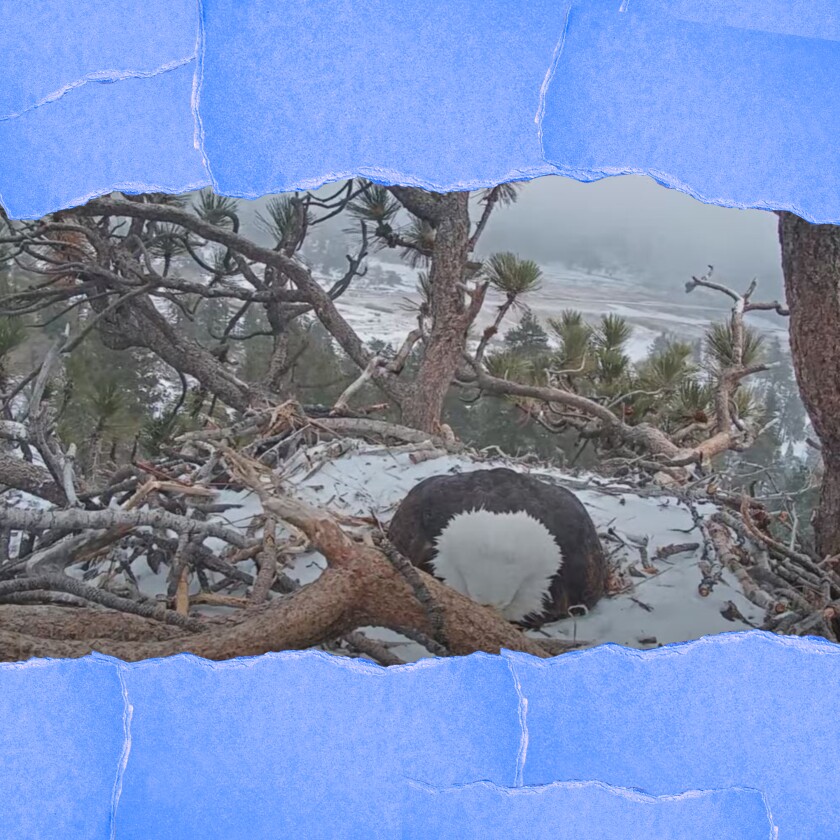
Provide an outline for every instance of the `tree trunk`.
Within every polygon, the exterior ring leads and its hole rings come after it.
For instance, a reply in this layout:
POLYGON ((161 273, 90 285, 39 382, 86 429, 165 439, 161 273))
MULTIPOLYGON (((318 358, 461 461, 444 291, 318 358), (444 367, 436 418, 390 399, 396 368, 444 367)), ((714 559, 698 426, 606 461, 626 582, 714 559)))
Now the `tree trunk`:
POLYGON ((274 332, 272 351, 267 372, 264 378, 264 383, 268 390, 282 397, 288 393, 288 376, 290 367, 289 360, 289 336, 287 332, 280 333, 274 332))
POLYGON ((455 192, 441 197, 445 205, 441 220, 437 224, 430 276, 430 287, 432 326, 417 374, 402 405, 402 420, 405 425, 427 432, 438 431, 445 398, 456 371, 461 362, 468 328, 464 283, 469 252, 469 192, 455 192))
POLYGON ((840 554, 840 452, 830 452, 823 449, 824 472, 821 487, 819 504, 816 511, 814 525, 819 555, 824 556, 840 554))
POLYGON ((804 404, 822 446, 822 454, 825 468, 820 501, 814 522, 817 552, 823 556, 840 553, 840 227, 832 225, 813 225, 789 212, 779 212, 779 232, 787 301, 790 313, 790 336, 794 370, 804 404))
POLYGON ((267 390, 282 399, 293 396, 289 391, 289 374, 295 360, 294 354, 290 354, 290 329, 298 314, 296 310, 288 307, 284 309, 278 302, 274 301, 268 303, 264 309, 272 331, 272 351, 268 370, 264 378, 263 383, 267 390))

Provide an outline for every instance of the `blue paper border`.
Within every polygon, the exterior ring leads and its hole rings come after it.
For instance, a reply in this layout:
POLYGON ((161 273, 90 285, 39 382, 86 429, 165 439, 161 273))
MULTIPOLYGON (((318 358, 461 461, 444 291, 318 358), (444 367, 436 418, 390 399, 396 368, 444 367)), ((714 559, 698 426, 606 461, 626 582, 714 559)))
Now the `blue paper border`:
MULTIPOLYGON (((196 34, 197 51, 194 56, 176 55, 164 56, 158 65, 146 58, 135 66, 112 67, 106 72, 91 69, 78 78, 67 78, 46 92, 35 93, 27 98, 26 73, 15 74, 14 67, 6 67, 4 75, 8 82, 19 79, 22 93, 7 109, 0 108, 0 140, 6 152, 5 159, 0 159, 0 201, 13 217, 34 218, 59 209, 83 203, 90 198, 118 188, 131 192, 159 191, 172 192, 194 189, 212 183, 225 192, 226 188, 212 175, 213 165, 205 150, 209 129, 200 112, 203 74, 206 59, 203 26, 196 34), (179 139, 181 159, 162 160, 150 152, 146 168, 141 165, 124 177, 116 177, 108 183, 90 183, 87 190, 68 189, 62 182, 60 170, 33 172, 31 180, 25 184, 15 182, 24 149, 37 140, 37 119, 65 108, 69 119, 82 120, 114 105, 109 96, 134 84, 137 90, 151 90, 164 74, 176 73, 191 64, 196 68, 187 111, 195 121, 188 128, 194 139, 191 145, 179 139), (76 111, 85 96, 91 101, 84 109, 76 111)), ((548 137, 545 133, 550 117, 559 115, 564 99, 556 94, 563 79, 557 73, 562 65, 568 37, 577 15, 602 16, 604 20, 621 13, 659 21, 658 26, 669 17, 687 33, 693 27, 707 36, 718 27, 721 32, 733 27, 741 30, 745 41, 756 43, 773 35, 783 50, 785 43, 801 45, 804 38, 815 38, 818 19, 813 2, 809 7, 795 5, 802 13, 801 18, 785 17, 790 8, 779 0, 763 3, 752 0, 715 0, 701 7, 683 0, 624 0, 618 9, 618 0, 590 0, 586 2, 536 3, 518 12, 524 17, 530 14, 554 15, 559 24, 539 87, 538 105, 533 120, 533 130, 544 152, 550 159, 528 159, 506 170, 508 180, 528 180, 554 171, 586 182, 627 172, 643 172, 666 186, 680 190, 702 200, 703 191, 690 181, 683 182, 677 174, 667 175, 655 168, 635 167, 621 160, 603 161, 596 167, 568 163, 557 136, 548 137)), ((565 654, 561 660, 543 661, 505 652, 501 657, 469 658, 433 664, 420 663, 389 670, 387 679, 397 680, 407 673, 421 673, 424 668, 460 668, 466 660, 502 663, 510 670, 516 694, 509 701, 507 727, 513 719, 525 735, 534 736, 526 727, 529 714, 534 714, 534 707, 520 684, 516 669, 517 663, 548 672, 558 669, 580 669, 590 662, 596 669, 604 660, 614 657, 658 667, 663 657, 691 656, 709 646, 714 647, 717 664, 724 670, 731 654, 741 646, 765 655, 767 642, 782 657, 820 658, 826 666, 825 693, 817 698, 823 705, 824 723, 823 738, 812 743, 813 752, 835 754, 839 740, 830 720, 838 717, 831 687, 836 679, 836 654, 840 648, 818 639, 786 639, 755 632, 671 645, 657 651, 637 651, 606 645, 594 651, 565 654)), ((102 737, 96 749, 112 750, 115 764, 106 766, 108 773, 113 773, 110 802, 100 803, 103 815, 101 819, 92 811, 87 811, 88 823, 66 823, 70 827, 82 825, 80 836, 115 837, 129 836, 131 829, 117 819, 127 771, 131 766, 131 750, 140 748, 130 739, 137 709, 132 704, 124 674, 137 666, 121 665, 95 654, 80 660, 43 660, 21 664, 0 664, 0 686, 4 687, 31 669, 57 669, 59 674, 75 669, 78 675, 91 668, 112 667, 115 681, 109 690, 83 700, 115 713, 102 719, 102 737)), ((472 171, 467 160, 461 177, 438 183, 425 177, 368 161, 337 172, 319 172, 297 182, 278 182, 273 186, 284 189, 305 189, 352 175, 364 175, 379 183, 401 183, 439 189, 460 187, 472 189, 495 184, 500 178, 472 171)), ((837 799, 824 801, 823 822, 818 824, 812 812, 801 814, 785 796, 784 779, 772 779, 773 799, 767 794, 779 827, 778 837, 830 836, 840 822, 837 799)), ((808 193, 807 184, 791 180, 789 194, 772 205, 758 201, 746 202, 736 196, 719 195, 708 203, 766 209, 791 209, 810 221, 840 223, 840 197, 832 205, 808 193)), ((20 746, 20 755, 53 757, 37 739, 46 737, 43 727, 49 709, 43 707, 44 719, 19 719, 27 703, 22 686, 11 704, 4 707, 6 714, 0 718, 1 743, 7 751, 13 743, 20 746), (24 745, 24 736, 33 739, 24 745)), ((840 46, 840 7, 832 0, 820 0, 817 4, 826 15, 828 34, 823 33, 819 51, 829 65, 840 46)), ((511 761, 513 786, 554 784, 581 780, 563 779, 539 780, 533 777, 528 764, 527 740, 520 739, 511 761)), ((777 701, 786 703, 791 716, 789 727, 799 725, 794 710, 813 704, 815 687, 793 685, 779 691, 777 701)), ((55 790, 50 790, 42 802, 31 802, 30 814, 36 823, 56 807, 55 790)), ((257 658, 262 661, 322 660, 326 655, 312 652, 303 654, 280 654, 257 658)), ((342 661, 341 666, 348 673, 374 674, 384 670, 373 664, 342 661)), ((205 23, 207 13, 225 5, 221 0, 200 0, 196 6, 198 19, 205 23)), ((20 780, 0 775, 0 790, 8 797, 20 789, 20 780)), ((838 168, 826 174, 828 186, 822 185, 823 192, 833 188, 835 196, 840 196, 838 168)), ((322 16, 327 16, 348 4, 337 2, 319 5, 322 16)), ((44 58, 50 60, 49 39, 67 35, 45 30, 44 58)), ((714 673, 705 672, 696 674, 697 687, 714 680, 714 673)), ((44 160, 64 160, 55 156, 56 147, 44 145, 44 160)), ((586 711, 597 717, 599 692, 592 690, 592 706, 586 711)), ((652 748, 644 736, 651 731, 641 728, 639 751, 652 748)), ((639 789, 663 784, 663 780, 650 777, 639 789)), ((578 715, 580 708, 557 709, 558 715, 578 715)), ((188 17, 191 0, 187 0, 179 12, 181 19, 188 17)), ((467 98, 458 104, 462 114, 469 113, 469 102, 467 98)), ((347 813, 338 815, 345 829, 351 831, 347 813)), ((248 195, 247 188, 226 190, 230 195, 248 195)), ((389 4, 381 2, 369 5, 387 13, 389 4)), ((667 733, 663 730, 659 748, 666 749, 667 733)), ((830 83, 822 95, 836 91, 836 82, 830 83)), ((497 0, 499 9, 510 11, 511 5, 497 0)), ((53 130, 60 129, 60 122, 43 123, 53 130)), ((482 782, 478 779, 463 779, 463 785, 482 782)), ((204 663, 211 669, 231 664, 204 663)), ((603 689, 608 692, 610 675, 606 675, 603 689)), ((152 660, 145 667, 161 665, 161 661, 152 660)), ((651 710, 640 708, 637 713, 642 717, 651 710)), ((441 66, 441 79, 445 79, 448 69, 441 66)), ((604 780, 592 779, 594 784, 605 784, 604 780)), ((751 173, 742 171, 738 174, 748 178, 751 173)), ((233 660, 247 665, 251 660, 233 660)), ((271 4, 279 11, 283 4, 271 4)), ((670 795, 681 795, 682 791, 672 791, 670 795)), ((669 126, 662 124, 663 134, 669 126)), ((715 720, 707 723, 713 729, 715 720)), ((196 659, 185 657, 184 662, 196 659)))

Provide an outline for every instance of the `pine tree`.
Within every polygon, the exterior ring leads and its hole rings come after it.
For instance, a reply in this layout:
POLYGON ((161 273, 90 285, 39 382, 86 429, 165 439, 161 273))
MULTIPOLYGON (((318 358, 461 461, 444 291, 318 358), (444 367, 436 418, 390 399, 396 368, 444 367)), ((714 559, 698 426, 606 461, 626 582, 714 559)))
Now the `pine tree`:
POLYGON ((549 351, 549 338, 547 333, 531 310, 526 308, 518 325, 512 328, 505 334, 504 343, 511 352, 530 356, 549 351))

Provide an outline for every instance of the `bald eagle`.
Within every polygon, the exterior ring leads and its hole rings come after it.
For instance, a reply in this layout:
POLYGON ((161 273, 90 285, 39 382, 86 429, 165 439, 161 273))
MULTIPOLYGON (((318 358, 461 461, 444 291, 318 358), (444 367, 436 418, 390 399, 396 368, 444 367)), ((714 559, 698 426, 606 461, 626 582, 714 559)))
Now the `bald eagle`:
POLYGON ((401 502, 388 528, 389 541, 412 563, 478 603, 493 607, 511 622, 531 629, 568 615, 571 607, 584 604, 589 609, 601 598, 605 590, 607 563, 596 529, 585 507, 571 491, 503 467, 427 478, 416 485, 401 502))

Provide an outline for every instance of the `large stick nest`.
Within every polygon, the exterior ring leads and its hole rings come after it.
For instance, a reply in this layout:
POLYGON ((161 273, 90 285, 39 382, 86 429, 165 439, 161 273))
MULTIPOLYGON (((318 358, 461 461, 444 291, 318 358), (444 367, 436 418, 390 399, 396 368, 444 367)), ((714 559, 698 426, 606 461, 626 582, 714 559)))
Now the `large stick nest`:
POLYGON ((545 656, 605 641, 648 647, 707 633, 758 627, 778 632, 819 634, 834 639, 832 590, 836 573, 774 543, 762 529, 760 512, 747 500, 710 497, 708 492, 656 488, 642 474, 615 480, 559 472, 533 463, 505 461, 508 466, 536 471, 577 491, 594 516, 611 562, 610 595, 591 612, 526 635, 494 614, 410 566, 384 538, 383 526, 406 491, 426 475, 495 465, 500 458, 411 430, 366 419, 308 418, 291 403, 252 413, 230 428, 189 433, 168 456, 115 473, 106 487, 65 509, 20 494, 0 511, 1 526, 11 531, 10 551, 0 567, 0 659, 82 656, 94 650, 130 661, 187 651, 214 660, 310 646, 391 665, 426 655, 461 655, 504 648, 545 656))

